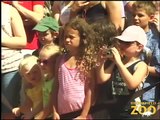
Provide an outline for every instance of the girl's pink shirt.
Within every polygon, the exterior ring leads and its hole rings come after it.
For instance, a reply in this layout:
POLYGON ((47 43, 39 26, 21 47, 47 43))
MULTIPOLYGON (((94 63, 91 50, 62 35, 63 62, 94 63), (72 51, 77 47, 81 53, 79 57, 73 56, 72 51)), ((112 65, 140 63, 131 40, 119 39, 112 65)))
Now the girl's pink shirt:
POLYGON ((65 54, 60 61, 60 66, 58 70, 58 79, 59 83, 58 100, 58 110, 59 114, 63 114, 75 111, 81 109, 83 105, 85 96, 85 80, 83 80, 81 79, 85 77, 83 75, 79 76, 79 71, 75 68, 71 69, 66 66, 64 61, 65 59, 65 54))

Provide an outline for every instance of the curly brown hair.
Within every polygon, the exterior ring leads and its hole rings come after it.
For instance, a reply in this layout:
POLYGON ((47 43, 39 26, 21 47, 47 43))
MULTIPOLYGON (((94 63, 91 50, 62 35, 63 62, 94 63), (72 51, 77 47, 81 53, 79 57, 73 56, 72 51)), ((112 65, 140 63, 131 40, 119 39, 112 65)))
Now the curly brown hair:
MULTIPOLYGON (((93 29, 95 33, 96 39, 93 40, 96 40, 92 43, 94 43, 94 49, 95 51, 93 52, 96 59, 98 57, 96 57, 98 54, 98 52, 102 46, 105 46, 110 47, 115 45, 116 41, 116 39, 114 39, 114 37, 120 34, 118 30, 117 30, 115 26, 111 21, 112 20, 107 19, 103 20, 105 19, 101 20, 100 20, 95 23, 91 24, 92 28, 93 29)), ((96 63, 96 60, 95 61, 96 63)))
MULTIPOLYGON (((65 29, 69 28, 67 27, 74 29, 74 30, 78 30, 80 37, 80 44, 79 48, 80 50, 79 57, 77 61, 77 65, 80 69, 80 71, 82 71, 86 73, 92 69, 93 58, 94 46, 93 42, 95 41, 94 38, 95 40, 95 35, 93 30, 89 24, 82 18, 81 18, 75 17, 77 18, 72 19, 70 22, 65 25, 64 29, 64 33, 65 33, 65 29)), ((68 52, 64 45, 60 46, 62 47, 61 50, 63 53, 68 52)))

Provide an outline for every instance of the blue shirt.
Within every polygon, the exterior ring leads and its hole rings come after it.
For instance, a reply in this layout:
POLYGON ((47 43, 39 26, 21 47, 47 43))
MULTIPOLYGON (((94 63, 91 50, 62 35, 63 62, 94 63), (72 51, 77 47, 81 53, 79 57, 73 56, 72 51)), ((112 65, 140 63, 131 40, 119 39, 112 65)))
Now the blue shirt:
MULTIPOLYGON (((150 66, 155 66, 156 72, 158 72, 159 75, 160 73, 160 33, 155 29, 151 27, 151 28, 147 33, 146 31, 147 39, 147 43, 146 48, 150 50, 152 54, 152 56, 150 62, 150 66)), ((152 89, 143 94, 143 100, 145 101, 152 102, 159 101, 160 99, 159 93, 157 92, 160 92, 158 89, 160 88, 156 87, 153 87, 152 89)), ((144 84, 144 88, 151 85, 155 83, 159 80, 160 80, 160 77, 156 77, 149 75, 146 80, 144 84)), ((144 60, 144 56, 141 56, 142 60, 144 60)))

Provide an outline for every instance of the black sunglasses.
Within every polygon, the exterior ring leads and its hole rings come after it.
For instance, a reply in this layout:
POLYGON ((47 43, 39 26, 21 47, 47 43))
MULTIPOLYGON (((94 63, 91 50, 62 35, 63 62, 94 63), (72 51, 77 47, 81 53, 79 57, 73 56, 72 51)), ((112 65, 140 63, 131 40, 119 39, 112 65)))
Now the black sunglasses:
POLYGON ((37 59, 37 63, 40 64, 42 63, 46 65, 48 64, 48 60, 45 60, 37 59))

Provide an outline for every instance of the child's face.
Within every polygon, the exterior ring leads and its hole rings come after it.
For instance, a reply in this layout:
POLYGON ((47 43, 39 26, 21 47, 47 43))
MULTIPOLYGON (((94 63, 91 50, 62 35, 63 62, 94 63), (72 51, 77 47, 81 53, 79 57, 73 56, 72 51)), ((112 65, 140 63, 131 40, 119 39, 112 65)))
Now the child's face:
POLYGON ((67 49, 71 51, 73 51, 74 50, 75 51, 78 47, 79 49, 80 43, 80 38, 79 31, 77 30, 75 30, 69 27, 67 28, 66 29, 64 35, 64 44, 67 49))
POLYGON ((41 51, 39 55, 38 63, 40 66, 43 72, 44 73, 53 74, 54 71, 53 71, 55 67, 56 57, 57 56, 52 55, 52 56, 48 53, 45 51, 41 51))
POLYGON ((38 32, 39 40, 42 45, 51 44, 53 44, 54 38, 54 33, 50 33, 52 32, 49 30, 48 30, 44 32, 38 32))
POLYGON ((144 11, 146 10, 135 10, 133 13, 133 24, 136 25, 137 25, 143 28, 144 29, 148 27, 149 23, 149 22, 151 19, 151 17, 147 15, 148 14, 144 11))
POLYGON ((42 78, 42 76, 40 75, 42 75, 39 67, 36 63, 34 66, 27 65, 26 64, 22 70, 23 77, 24 77, 26 81, 32 84, 35 84, 40 82, 42 78))
POLYGON ((120 50, 123 55, 122 56, 124 55, 129 57, 130 55, 130 57, 135 56, 135 53, 137 53, 141 51, 142 49, 142 45, 138 44, 140 43, 134 42, 124 42, 119 40, 118 43, 119 41, 119 46, 120 50))

